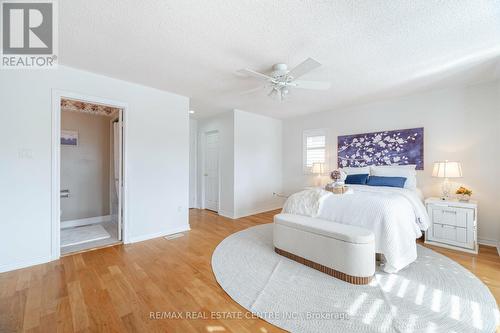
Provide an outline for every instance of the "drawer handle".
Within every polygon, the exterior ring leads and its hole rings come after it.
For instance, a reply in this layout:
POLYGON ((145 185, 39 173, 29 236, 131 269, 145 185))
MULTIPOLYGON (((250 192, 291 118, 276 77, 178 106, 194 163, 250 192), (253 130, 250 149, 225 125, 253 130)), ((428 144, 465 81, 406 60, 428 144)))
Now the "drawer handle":
POLYGON ((457 211, 448 210, 444 210, 442 211, 446 213, 455 214, 456 216, 457 212, 457 211))

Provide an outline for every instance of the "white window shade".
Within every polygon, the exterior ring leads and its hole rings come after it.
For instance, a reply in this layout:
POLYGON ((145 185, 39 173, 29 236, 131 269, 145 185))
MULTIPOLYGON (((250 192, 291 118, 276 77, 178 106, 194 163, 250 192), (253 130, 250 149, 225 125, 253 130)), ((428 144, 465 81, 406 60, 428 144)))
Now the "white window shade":
POLYGON ((303 151, 304 159, 303 163, 305 173, 311 173, 312 171, 313 164, 318 163, 326 164, 326 135, 324 130, 315 130, 311 131, 305 131, 304 134, 303 151))

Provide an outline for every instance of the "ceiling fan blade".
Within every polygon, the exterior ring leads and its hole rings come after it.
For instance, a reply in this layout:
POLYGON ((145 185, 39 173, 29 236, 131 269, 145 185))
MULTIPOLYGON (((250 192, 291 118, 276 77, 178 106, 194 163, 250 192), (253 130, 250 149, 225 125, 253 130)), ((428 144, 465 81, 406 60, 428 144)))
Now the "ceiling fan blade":
POLYGON ((242 69, 237 72, 249 76, 251 76, 256 78, 270 81, 275 79, 265 74, 248 69, 242 69))
POLYGON ((331 82, 314 81, 294 80, 290 85, 295 87, 296 88, 306 89, 315 90, 326 90, 330 89, 331 85, 331 82))
POLYGON ((265 85, 263 85, 261 86, 247 90, 244 91, 239 93, 239 95, 247 95, 252 94, 256 92, 258 92, 265 89, 267 86, 265 85))
POLYGON ((304 61, 291 70, 288 74, 288 76, 290 76, 294 79, 298 78, 303 75, 311 71, 316 68, 321 66, 321 64, 317 61, 311 58, 309 58, 304 61))

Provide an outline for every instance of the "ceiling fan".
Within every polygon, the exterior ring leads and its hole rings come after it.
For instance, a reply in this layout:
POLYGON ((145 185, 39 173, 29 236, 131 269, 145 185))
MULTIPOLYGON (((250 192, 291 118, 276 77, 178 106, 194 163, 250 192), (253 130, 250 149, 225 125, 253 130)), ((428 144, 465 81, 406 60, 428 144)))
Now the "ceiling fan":
POLYGON ((314 90, 325 90, 329 89, 331 85, 330 82, 296 80, 300 77, 322 65, 318 62, 310 57, 292 69, 288 70, 288 65, 282 63, 273 65, 271 74, 269 75, 249 69, 242 69, 237 72, 265 81, 266 81, 266 85, 272 89, 267 95, 274 98, 278 98, 282 102, 291 89, 289 88, 294 88, 314 90))

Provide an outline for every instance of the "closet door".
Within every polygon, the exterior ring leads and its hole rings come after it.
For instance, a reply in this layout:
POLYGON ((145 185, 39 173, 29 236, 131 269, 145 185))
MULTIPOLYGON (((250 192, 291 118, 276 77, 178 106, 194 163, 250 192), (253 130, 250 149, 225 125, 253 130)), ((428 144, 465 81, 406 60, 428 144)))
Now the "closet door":
POLYGON ((206 139, 205 144, 205 166, 204 179, 205 183, 204 190, 204 208, 218 212, 219 198, 219 133, 215 131, 213 132, 208 132, 204 135, 206 139))

